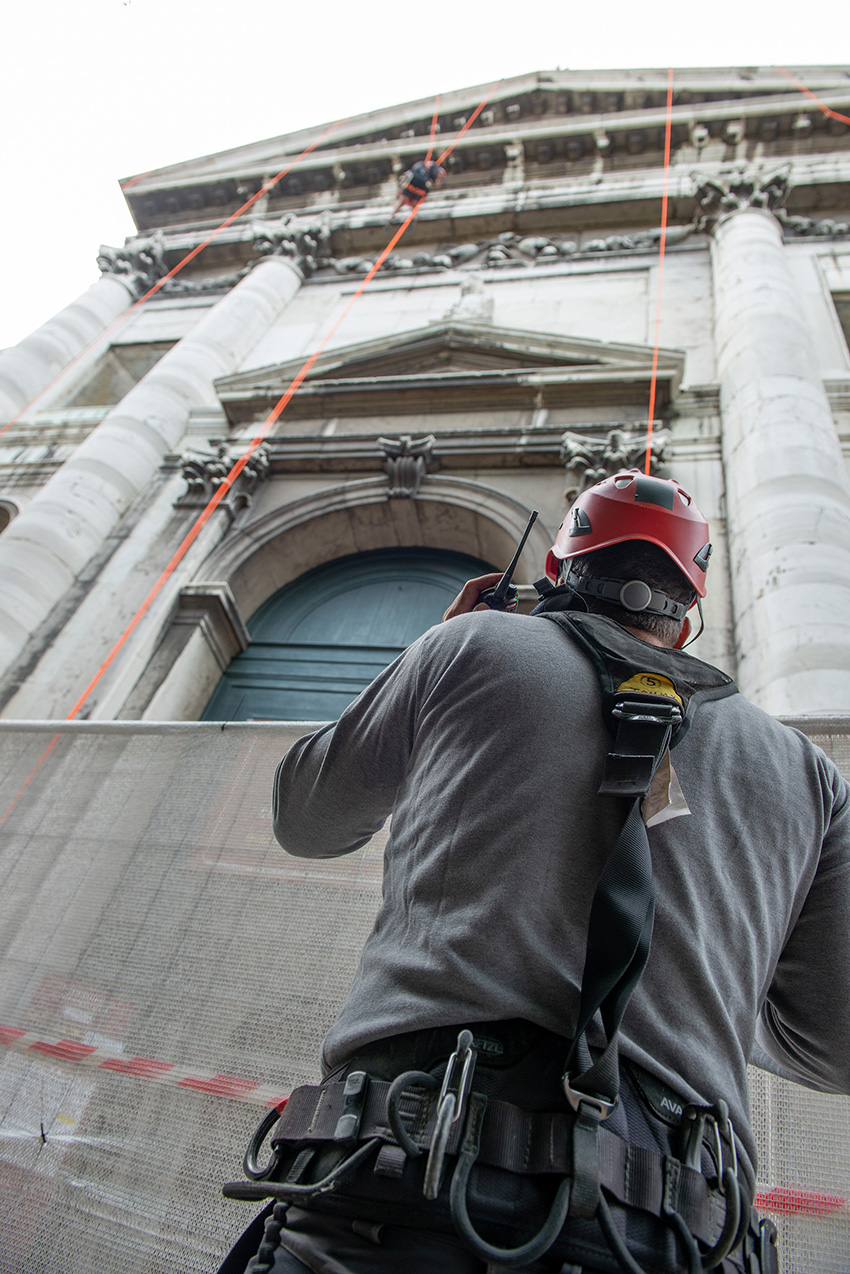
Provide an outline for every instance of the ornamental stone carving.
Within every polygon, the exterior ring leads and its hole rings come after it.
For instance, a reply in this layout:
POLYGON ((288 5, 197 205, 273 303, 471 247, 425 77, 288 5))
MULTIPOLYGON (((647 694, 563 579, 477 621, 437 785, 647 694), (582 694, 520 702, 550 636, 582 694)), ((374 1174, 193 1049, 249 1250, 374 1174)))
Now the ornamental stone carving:
MULTIPOLYGON (((390 254, 381 267, 381 272, 390 273, 437 271, 464 268, 479 270, 494 270, 552 264, 557 261, 610 252, 650 251, 657 249, 662 233, 660 228, 631 234, 616 234, 590 240, 581 245, 566 236, 521 236, 512 232, 505 232, 492 239, 443 248, 434 253, 418 252, 409 258, 390 254)), ((329 259, 324 263, 340 274, 366 274, 375 261, 371 258, 354 256, 338 259, 329 259)), ((668 228, 666 235, 667 247, 682 242, 694 233, 696 226, 690 225, 668 228)))
POLYGON ((381 438, 377 440, 385 458, 385 467, 388 477, 388 498, 416 498, 423 481, 430 468, 435 440, 434 434, 414 440, 411 435, 403 435, 397 438, 381 438))
POLYGON ((303 220, 292 214, 286 214, 276 221, 255 222, 253 226, 253 250, 260 258, 275 255, 284 256, 294 261, 306 278, 319 268, 329 263, 326 250, 330 240, 329 220, 327 216, 317 219, 303 220))
MULTIPOLYGON (((644 469, 647 445, 647 429, 624 425, 611 428, 604 439, 566 431, 561 440, 561 455, 570 478, 564 495, 570 502, 595 483, 622 470, 633 469, 644 469)), ((654 429, 650 444, 650 473, 656 473, 664 459, 665 450, 670 438, 670 431, 662 429, 654 429)))
POLYGON ((845 221, 840 222, 827 218, 821 219, 799 216, 791 216, 783 209, 779 209, 776 214, 782 226, 785 237, 809 237, 840 238, 850 236, 850 223, 845 221))
POLYGON ((761 208, 777 213, 784 205, 790 192, 790 166, 786 165, 772 173, 766 175, 753 169, 742 167, 735 168, 728 174, 715 177, 696 172, 691 174, 696 190, 697 211, 695 219, 697 230, 709 230, 724 217, 746 208, 761 208))
POLYGON ((101 245, 96 260, 102 274, 116 276, 129 285, 137 297, 141 297, 153 287, 167 272, 164 254, 166 237, 161 229, 148 236, 139 236, 126 242, 122 248, 115 248, 108 245, 101 245))
POLYGON ((493 321, 494 301, 492 294, 487 291, 480 273, 473 272, 465 274, 461 282, 459 299, 446 311, 446 321, 458 320, 481 323, 489 323, 493 321))
MULTIPOLYGON (((220 443, 214 452, 204 452, 192 451, 181 458, 182 475, 188 485, 186 491, 175 503, 175 508, 204 508, 216 491, 228 477, 240 458, 240 454, 233 454, 229 443, 220 443)), ((250 456, 221 505, 233 516, 240 510, 250 506, 255 490, 267 476, 270 468, 269 452, 265 444, 260 444, 250 456)))

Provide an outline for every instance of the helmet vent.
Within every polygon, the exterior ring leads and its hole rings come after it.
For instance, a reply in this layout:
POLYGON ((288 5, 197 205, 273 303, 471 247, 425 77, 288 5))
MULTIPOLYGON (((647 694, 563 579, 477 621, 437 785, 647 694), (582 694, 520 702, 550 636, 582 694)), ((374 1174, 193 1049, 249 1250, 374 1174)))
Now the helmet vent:
POLYGON ((641 476, 636 479, 635 496, 635 501, 654 504, 672 511, 675 491, 673 487, 665 482, 651 477, 641 476))
POLYGON ((706 543, 698 552, 693 559, 695 563, 703 572, 707 571, 709 561, 712 551, 712 547, 711 543, 706 543))
POLYGON ((580 508, 574 507, 571 514, 571 519, 569 531, 569 536, 571 537, 589 534, 592 530, 591 522, 586 512, 580 508))
POLYGON ((614 478, 614 485, 618 488, 622 489, 630 485, 631 482, 635 480, 633 476, 614 478))

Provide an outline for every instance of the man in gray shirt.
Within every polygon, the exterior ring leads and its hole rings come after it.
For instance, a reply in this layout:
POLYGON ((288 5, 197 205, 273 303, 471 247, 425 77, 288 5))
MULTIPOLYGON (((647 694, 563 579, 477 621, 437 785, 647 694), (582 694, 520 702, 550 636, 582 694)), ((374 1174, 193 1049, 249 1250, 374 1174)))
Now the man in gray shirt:
MULTIPOLYGON (((679 484, 628 473, 607 479, 579 498, 548 556, 549 577, 560 582, 531 617, 490 611, 477 598, 498 576, 471 581, 447 614, 450 621, 428 631, 375 680, 333 724, 296 743, 279 765, 274 790, 274 833, 288 853, 325 858, 359 849, 392 815, 381 906, 347 999, 323 1046, 324 1085, 310 1110, 339 1089, 339 1110, 351 1112, 361 1140, 309 1142, 316 1116, 278 1132, 282 1185, 269 1222, 264 1243, 248 1269, 343 1274, 379 1270, 477 1272, 508 1266, 541 1274, 641 1270, 670 1274, 708 1262, 725 1271, 777 1269, 769 1231, 748 1219, 755 1183, 755 1150, 748 1119, 747 1064, 756 1046, 794 1079, 826 1092, 850 1093, 850 818, 845 781, 820 750, 743 699, 724 675, 677 650, 689 630, 685 613, 702 595, 710 550, 706 523, 679 484), (597 794, 612 744, 609 690, 627 666, 635 673, 618 687, 648 686, 688 710, 642 804, 650 850, 655 929, 619 1008, 620 1092, 613 1102, 578 1102, 595 1127, 580 1144, 562 1076, 592 963, 588 934, 600 879, 620 835, 628 802, 597 794), (368 1074, 376 1159, 335 1181, 336 1164, 368 1137, 361 1098, 337 1081, 368 1074), (454 1051, 448 1084, 456 1115, 444 1160, 432 1150, 442 1115, 422 1071, 442 1077, 454 1051), (499 1149, 486 1158, 487 1120, 501 1145, 520 1119, 529 1144, 560 1139, 572 1149, 539 1158, 499 1149), (701 1204, 672 1204, 671 1165, 690 1180, 701 1204), (315 1162, 292 1171, 287 1147, 312 1150, 315 1162), (465 1164, 482 1155, 464 1188, 449 1179, 465 1164), (481 1150, 469 1128, 488 1099, 481 1150), (334 1188, 309 1195, 309 1184, 327 1172, 334 1188), (422 1194, 425 1156, 432 1174, 433 1203, 422 1194), (467 1086, 456 1076, 471 1056, 476 1068, 467 1086), (528 1242, 547 1226, 555 1231, 549 1244, 528 1242), (584 1144, 605 1162, 587 1170, 584 1144), (656 1185, 637 1190, 638 1166, 656 1185), (409 1074, 394 1095, 386 1087, 404 1071, 409 1074)), ((604 1008, 587 1023, 589 1059, 597 1059, 612 1032, 604 1008)), ((609 945, 604 929, 595 957, 604 962, 609 945)))

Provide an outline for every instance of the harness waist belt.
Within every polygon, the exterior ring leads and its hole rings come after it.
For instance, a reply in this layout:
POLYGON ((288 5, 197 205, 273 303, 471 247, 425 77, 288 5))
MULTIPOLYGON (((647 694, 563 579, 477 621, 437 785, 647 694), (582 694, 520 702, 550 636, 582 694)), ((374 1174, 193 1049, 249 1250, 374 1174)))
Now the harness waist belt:
MULTIPOLYGON (((679 1213, 695 1236, 710 1244, 716 1238, 725 1211, 720 1192, 711 1188, 705 1175, 658 1151, 630 1145, 602 1126, 599 1130, 600 1184, 619 1202, 662 1216, 665 1204, 679 1213)), ((572 1175, 572 1129, 576 1118, 573 1112, 528 1112, 510 1103, 492 1099, 488 1102, 477 1162, 524 1175, 555 1174, 572 1175)), ((272 1144, 332 1141, 344 1104, 344 1082, 332 1081, 323 1086, 307 1085, 295 1088, 271 1135, 272 1144)), ((388 1081, 371 1080, 356 1140, 377 1139, 396 1145, 387 1120, 388 1081)), ((429 1146, 436 1118, 437 1101, 434 1093, 415 1090, 404 1095, 401 1105, 412 1140, 425 1149, 429 1146)), ((462 1119, 453 1126, 446 1150, 456 1154, 462 1137, 462 1119)))

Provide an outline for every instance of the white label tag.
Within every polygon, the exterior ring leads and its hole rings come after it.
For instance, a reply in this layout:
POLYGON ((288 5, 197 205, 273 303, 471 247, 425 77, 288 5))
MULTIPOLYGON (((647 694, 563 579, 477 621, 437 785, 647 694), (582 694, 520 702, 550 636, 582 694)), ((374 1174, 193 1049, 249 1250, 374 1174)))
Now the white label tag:
POLYGON ((669 748, 659 763, 648 792, 641 805, 641 813, 646 827, 650 828, 675 818, 691 814, 674 769, 670 760, 669 748))

